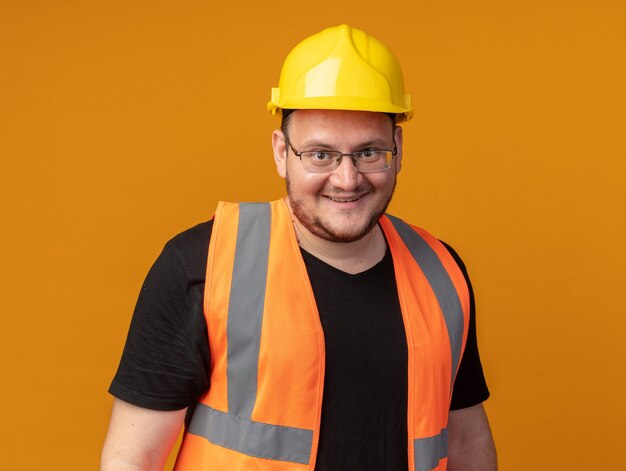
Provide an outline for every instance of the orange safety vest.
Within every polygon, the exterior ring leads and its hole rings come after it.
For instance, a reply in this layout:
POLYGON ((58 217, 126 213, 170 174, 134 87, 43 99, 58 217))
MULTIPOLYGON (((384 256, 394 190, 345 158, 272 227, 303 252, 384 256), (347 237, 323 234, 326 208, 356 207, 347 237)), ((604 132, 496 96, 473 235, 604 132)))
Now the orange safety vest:
MULTIPOLYGON (((324 337, 313 293, 295 234, 290 212, 284 200, 268 203, 219 203, 215 214, 208 256, 204 303, 211 357, 210 387, 199 400, 184 438, 176 464, 176 470, 281 471, 314 470, 319 440, 325 361, 324 337)), ((401 309, 408 343, 408 458, 410 471, 445 471, 447 464, 447 423, 453 383, 466 341, 469 318, 469 293, 463 274, 445 247, 431 235, 386 214, 380 220, 393 260, 401 309)))

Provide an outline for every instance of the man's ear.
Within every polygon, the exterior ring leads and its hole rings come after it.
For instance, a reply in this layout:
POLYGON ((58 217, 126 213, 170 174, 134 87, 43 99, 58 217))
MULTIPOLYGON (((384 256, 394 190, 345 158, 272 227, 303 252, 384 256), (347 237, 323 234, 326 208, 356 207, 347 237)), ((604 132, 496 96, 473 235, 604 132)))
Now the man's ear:
POLYGON ((272 134, 272 145, 274 154, 274 158, 278 174, 283 178, 286 178, 287 172, 287 157, 286 146, 287 146, 285 137, 283 133, 280 129, 275 129, 272 134))
POLYGON ((403 142, 403 132, 401 126, 395 126, 394 137, 397 150, 397 154, 395 158, 396 162, 396 174, 400 172, 402 164, 403 142))

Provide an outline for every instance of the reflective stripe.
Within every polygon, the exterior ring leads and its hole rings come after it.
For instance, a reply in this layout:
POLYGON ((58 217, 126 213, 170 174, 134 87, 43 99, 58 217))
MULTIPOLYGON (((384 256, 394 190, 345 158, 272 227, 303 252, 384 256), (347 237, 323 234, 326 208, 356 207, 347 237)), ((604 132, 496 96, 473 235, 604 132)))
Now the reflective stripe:
POLYGON ((269 203, 247 203, 239 205, 239 217, 234 262, 229 300, 227 327, 227 368, 228 414, 198 402, 187 432, 203 437, 213 444, 255 457, 304 464, 309 464, 313 438, 313 430, 255 422, 251 420, 257 394, 258 364, 268 265, 271 222, 271 209, 269 203))
POLYGON ((447 456, 448 440, 448 436, 447 429, 443 429, 440 434, 436 435, 436 436, 414 440, 415 460, 415 471, 430 471, 436 468, 441 460, 447 456))
POLYGON ((400 236, 427 279, 434 293, 441 308, 446 325, 450 342, 452 366, 451 371, 451 389, 454 384, 454 380, 460 360, 463 339, 464 321, 464 315, 457 291, 448 273, 436 253, 420 235, 407 224, 395 217, 387 214, 387 216, 400 236))
POLYGON ((268 263, 271 216, 271 209, 269 203, 247 203, 239 205, 239 220, 228 312, 227 330, 228 348, 227 355, 228 407, 230 415, 251 419, 257 393, 258 362, 268 263))
POLYGON ((305 464, 309 463, 313 437, 313 431, 291 427, 279 426, 256 422, 219 411, 198 402, 188 430, 192 434, 204 437, 213 444, 251 456, 268 459, 305 464))

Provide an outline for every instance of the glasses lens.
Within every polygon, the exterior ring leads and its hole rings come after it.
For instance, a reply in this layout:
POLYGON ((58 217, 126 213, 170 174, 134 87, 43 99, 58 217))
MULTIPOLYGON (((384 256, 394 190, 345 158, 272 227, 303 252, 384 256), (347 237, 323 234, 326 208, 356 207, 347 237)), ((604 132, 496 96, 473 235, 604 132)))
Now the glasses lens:
POLYGON ((301 160, 305 169, 306 170, 315 173, 321 173, 333 171, 338 165, 338 161, 341 157, 341 153, 330 151, 313 151, 309 152, 301 152, 301 160))
POLYGON ((354 154, 356 167, 359 171, 364 173, 373 172, 380 172, 389 168, 393 157, 393 153, 389 151, 365 151, 354 154))

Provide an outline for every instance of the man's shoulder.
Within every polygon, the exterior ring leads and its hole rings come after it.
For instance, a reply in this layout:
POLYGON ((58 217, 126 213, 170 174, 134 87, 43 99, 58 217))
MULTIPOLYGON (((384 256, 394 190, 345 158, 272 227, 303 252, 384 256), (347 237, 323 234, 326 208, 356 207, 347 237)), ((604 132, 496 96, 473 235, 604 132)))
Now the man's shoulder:
POLYGON ((467 279, 467 270, 465 265, 463 261, 459 255, 451 245, 450 245, 446 242, 440 239, 439 240, 446 248, 450 254, 454 259, 459 267, 466 277, 467 279))
POLYGON ((176 235, 167 242, 164 249, 164 253, 169 252, 173 254, 182 265, 190 278, 203 277, 206 269, 206 262, 208 254, 208 248, 213 226, 213 219, 196 225, 176 235))
POLYGON ((185 251, 192 247, 208 245, 213 227, 213 219, 202 222, 177 234, 168 241, 166 245, 177 251, 185 251))
MULTIPOLYGON (((457 264, 466 277, 467 279, 467 270, 465 265, 463 261, 455 249, 449 244, 445 241, 438 238, 436 239, 445 247, 457 264)), ((418 230, 423 232, 434 238, 437 238, 431 232, 418 225, 416 225, 397 217, 389 214, 385 215, 391 219, 391 220, 400 221, 406 224, 414 230, 418 230)))

